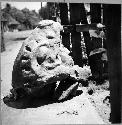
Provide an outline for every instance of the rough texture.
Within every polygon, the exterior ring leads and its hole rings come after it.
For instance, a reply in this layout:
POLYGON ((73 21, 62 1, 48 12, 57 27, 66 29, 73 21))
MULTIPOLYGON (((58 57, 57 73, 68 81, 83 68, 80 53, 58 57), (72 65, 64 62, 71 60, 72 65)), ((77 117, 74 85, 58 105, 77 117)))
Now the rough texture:
MULTIPOLYGON (((73 60, 69 54, 69 50, 64 47, 61 40, 60 35, 60 31, 63 30, 62 25, 61 27, 60 23, 49 20, 45 20, 41 21, 38 27, 34 29, 34 30, 30 36, 26 39, 21 48, 18 54, 14 63, 12 75, 12 85, 13 89, 12 91, 17 97, 17 90, 15 93, 15 90, 22 88, 28 92, 26 93, 32 93, 35 95, 39 95, 43 96, 48 92, 54 91, 55 89, 54 85, 51 84, 56 84, 57 81, 61 81, 66 79, 72 79, 74 83, 70 83, 71 85, 76 83, 77 80, 81 79, 85 79, 88 77, 78 74, 83 71, 82 67, 81 70, 78 66, 74 66, 74 64, 73 60), (37 91, 38 89, 39 93, 37 91)), ((70 86, 66 87, 66 90, 70 91, 69 90, 70 86)), ((65 80, 65 87, 67 83, 65 80)), ((73 87, 71 90, 75 91, 74 90, 73 87)), ((74 88, 76 88, 75 85, 74 88)), ((70 94, 65 94, 68 95, 70 94)))

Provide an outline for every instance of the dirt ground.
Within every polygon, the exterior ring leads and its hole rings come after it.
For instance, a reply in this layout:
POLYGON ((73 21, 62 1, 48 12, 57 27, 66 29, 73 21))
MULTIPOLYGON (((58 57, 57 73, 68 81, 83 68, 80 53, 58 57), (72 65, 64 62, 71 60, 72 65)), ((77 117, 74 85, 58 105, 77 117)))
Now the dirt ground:
POLYGON ((1 109, 2 121, 2 125, 30 125, 51 124, 107 124, 111 122, 109 122, 110 110, 110 105, 109 101, 104 99, 110 94, 108 88, 108 82, 107 80, 103 86, 95 87, 94 83, 92 86, 87 87, 79 86, 77 96, 73 98, 63 102, 57 103, 59 102, 54 102, 50 99, 35 99, 31 100, 27 99, 18 101, 20 102, 5 104, 2 99, 7 95, 9 94, 11 88, 12 70, 13 64, 20 47, 21 47, 23 40, 32 32, 30 31, 22 31, 24 32, 12 33, 7 33, 5 34, 6 46, 6 51, 2 53, 1 54, 1 109), (92 95, 88 94, 88 91, 90 87, 94 90, 92 95), (26 104, 26 108, 24 107, 26 104), (23 35, 20 34, 25 34, 23 35))

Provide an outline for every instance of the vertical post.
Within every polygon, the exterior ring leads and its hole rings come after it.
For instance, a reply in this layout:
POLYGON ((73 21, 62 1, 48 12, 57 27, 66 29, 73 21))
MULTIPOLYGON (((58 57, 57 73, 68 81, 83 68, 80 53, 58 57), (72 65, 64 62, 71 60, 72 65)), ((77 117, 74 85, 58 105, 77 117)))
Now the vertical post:
POLYGON ((90 4, 91 18, 91 22, 100 23, 101 21, 101 4, 97 4, 91 3, 93 4, 90 4))
MULTIPOLYGON (((84 40, 86 46, 86 50, 88 58, 88 60, 92 74, 93 76, 94 72, 95 68, 96 68, 95 63, 94 61, 96 61, 89 56, 91 51, 93 48, 92 47, 92 43, 89 32, 83 32, 84 40)), ((84 24, 88 24, 87 19, 86 13, 85 10, 84 4, 82 4, 81 11, 81 15, 82 15, 81 19, 81 23, 84 24)))
MULTIPOLYGON (((97 4, 91 3, 90 6, 91 19, 91 23, 101 23, 101 4, 97 4)), ((93 44, 92 49, 92 50, 97 48, 101 48, 102 46, 102 39, 101 38, 97 38, 93 37, 92 42, 92 46, 93 44)))
MULTIPOLYGON (((100 56, 102 56, 102 54, 100 55, 101 54, 94 56, 92 56, 90 57, 91 69, 93 77, 97 80, 99 84, 102 83, 103 77, 102 78, 103 74, 103 63, 100 56)), ((101 4, 97 4, 91 3, 90 5, 91 19, 91 23, 101 23, 101 4)), ((91 49, 93 50, 95 49, 102 48, 103 44, 102 46, 102 38, 98 38, 92 37, 91 41, 92 47, 91 49)))
POLYGON ((5 51, 5 47, 4 38, 4 21, 1 21, 1 52, 5 51))
POLYGON ((42 1, 41 3, 41 9, 42 7, 42 1))
MULTIPOLYGON (((73 31, 72 31, 71 35, 72 49, 72 54, 74 61, 75 64, 81 66, 82 68, 83 65, 82 60, 82 56, 81 41, 81 33, 75 31, 75 30, 73 31)), ((79 3, 70 3, 70 23, 71 25, 80 24, 81 20, 81 15, 82 17, 81 12, 81 4, 79 3)))
MULTIPOLYGON (((90 41, 90 36, 89 32, 83 32, 84 40, 86 46, 86 50, 87 56, 89 56, 91 50, 90 41)), ((84 24, 88 24, 87 20, 87 16, 85 10, 84 4, 82 2, 81 7, 81 23, 84 24)), ((88 58, 89 58, 90 57, 88 57, 88 58)))
MULTIPOLYGON (((60 10, 60 14, 61 24, 64 25, 68 25, 69 24, 68 15, 68 8, 67 3, 60 3, 59 6, 60 10)), ((62 33, 62 42, 65 47, 69 50, 70 50, 70 33, 64 33, 66 32, 62 33)))
POLYGON ((121 119, 121 104, 120 106, 122 96, 121 93, 121 83, 122 85, 121 76, 121 5, 113 4, 114 5, 110 4, 112 5, 103 5, 104 9, 103 8, 104 20, 106 26, 107 34, 107 39, 108 57, 109 76, 110 86, 110 96, 111 108, 111 112, 110 119, 112 123, 118 123, 122 122, 121 119))

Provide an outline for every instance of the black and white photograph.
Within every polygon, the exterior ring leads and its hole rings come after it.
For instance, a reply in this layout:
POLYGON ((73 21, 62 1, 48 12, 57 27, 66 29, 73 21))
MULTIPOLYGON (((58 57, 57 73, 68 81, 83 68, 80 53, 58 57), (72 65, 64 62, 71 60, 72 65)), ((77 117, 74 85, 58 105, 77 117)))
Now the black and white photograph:
POLYGON ((121 65, 122 39, 121 24, 122 26, 121 13, 122 9, 121 3, 109 3, 81 2, 75 2, 62 0, 58 2, 59 1, 28 1, 0 1, 1 27, 1 102, 1 121, 2 125, 32 125, 55 124, 111 124, 115 123, 118 124, 122 122, 121 108, 122 96, 121 87, 122 79, 121 75, 122 71, 121 65))

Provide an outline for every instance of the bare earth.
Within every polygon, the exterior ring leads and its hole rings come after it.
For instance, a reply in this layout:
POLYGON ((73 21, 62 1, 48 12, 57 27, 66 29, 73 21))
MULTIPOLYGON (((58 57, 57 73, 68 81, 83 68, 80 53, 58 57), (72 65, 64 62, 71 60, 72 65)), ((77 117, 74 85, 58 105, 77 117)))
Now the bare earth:
MULTIPOLYGON (((79 87, 79 91, 80 90, 82 89, 82 93, 71 99, 63 102, 57 103, 59 102, 53 102, 49 100, 48 101, 42 100, 34 100, 28 101, 27 99, 26 103, 32 103, 36 105, 37 106, 32 106, 28 108, 21 108, 24 104, 23 102, 19 102, 15 104, 10 104, 9 106, 4 103, 2 99, 7 95, 9 94, 11 88, 12 70, 14 62, 15 59, 20 47, 21 47, 23 40, 18 40, 17 37, 19 37, 20 33, 18 33, 19 35, 17 36, 17 33, 12 33, 7 33, 11 36, 13 34, 15 34, 12 36, 16 36, 16 37, 10 39, 10 42, 8 37, 6 40, 8 40, 6 44, 6 51, 2 53, 1 54, 1 107, 2 121, 2 125, 30 125, 51 124, 104 124, 109 123, 108 120, 110 112, 110 108, 104 104, 104 105, 100 102, 110 93, 107 91, 95 92, 97 93, 92 96, 88 95, 87 92, 87 88, 83 87, 79 87), (106 116, 104 116, 105 112, 104 112, 106 108, 107 112, 106 110, 106 116), (15 40, 12 39, 17 39, 15 42, 15 40), (19 108, 16 107, 20 106, 19 107, 19 108), (12 44, 9 43, 11 42, 12 44)), ((22 32, 22 34, 27 34, 28 36, 31 32, 32 31, 28 31, 26 32, 22 32)))

